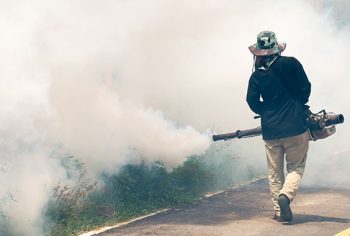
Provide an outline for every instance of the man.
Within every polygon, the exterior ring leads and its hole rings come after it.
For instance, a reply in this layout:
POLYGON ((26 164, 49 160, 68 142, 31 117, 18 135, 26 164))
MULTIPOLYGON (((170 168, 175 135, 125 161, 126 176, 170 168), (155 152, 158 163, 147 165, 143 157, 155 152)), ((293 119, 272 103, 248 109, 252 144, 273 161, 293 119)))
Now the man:
POLYGON ((257 35, 257 43, 248 48, 254 56, 254 67, 249 82, 246 100, 251 110, 261 116, 262 135, 265 142, 271 198, 274 206, 275 213, 273 219, 282 222, 288 222, 292 221, 292 212, 290 208, 290 203, 295 197, 304 172, 309 144, 309 136, 304 111, 304 106, 308 101, 311 90, 311 85, 300 62, 295 57, 290 57, 280 56, 286 47, 286 43, 278 43, 274 32, 268 31, 263 31, 257 35), (286 160, 287 176, 284 175, 284 158, 286 160))

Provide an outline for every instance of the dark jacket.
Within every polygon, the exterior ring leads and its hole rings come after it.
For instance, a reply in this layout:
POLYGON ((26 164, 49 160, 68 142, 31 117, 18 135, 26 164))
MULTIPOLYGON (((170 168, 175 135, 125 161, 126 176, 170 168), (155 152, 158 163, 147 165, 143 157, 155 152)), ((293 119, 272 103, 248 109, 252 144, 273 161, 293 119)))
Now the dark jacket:
POLYGON ((269 140, 294 136, 302 133, 307 130, 306 120, 304 114, 304 106, 308 101, 311 90, 311 85, 300 62, 293 57, 288 57, 280 56, 267 70, 259 69, 254 71, 250 78, 248 88, 246 100, 252 111, 261 115, 261 121, 263 140, 269 140))

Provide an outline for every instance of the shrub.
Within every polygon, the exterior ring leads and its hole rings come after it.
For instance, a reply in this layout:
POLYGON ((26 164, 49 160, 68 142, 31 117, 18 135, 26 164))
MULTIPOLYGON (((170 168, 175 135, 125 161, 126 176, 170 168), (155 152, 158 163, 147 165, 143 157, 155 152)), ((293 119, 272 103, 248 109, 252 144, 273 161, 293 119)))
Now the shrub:
POLYGON ((78 177, 74 185, 59 185, 55 188, 47 209, 46 215, 51 227, 51 235, 71 235, 86 230, 128 219, 163 208, 191 203, 200 197, 206 192, 229 186, 237 179, 241 180, 253 177, 256 172, 253 167, 241 165, 233 156, 232 152, 221 152, 221 156, 214 156, 210 151, 201 156, 191 156, 180 166, 170 171, 167 170, 163 163, 157 162, 150 164, 143 162, 138 165, 125 165, 116 174, 103 175, 104 186, 97 189, 96 184, 85 178, 85 172, 84 165, 75 158, 71 157, 63 163, 67 170, 68 176, 78 177), (244 177, 238 173, 248 172, 244 177))

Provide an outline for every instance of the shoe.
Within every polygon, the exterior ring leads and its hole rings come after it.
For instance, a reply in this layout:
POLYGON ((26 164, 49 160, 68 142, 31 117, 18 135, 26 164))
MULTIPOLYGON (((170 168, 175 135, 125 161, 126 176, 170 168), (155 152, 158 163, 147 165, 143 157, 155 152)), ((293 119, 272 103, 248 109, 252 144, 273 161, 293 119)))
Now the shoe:
POLYGON ((279 196, 278 203, 280 207, 281 214, 280 218, 281 217, 284 221, 291 222, 293 218, 293 216, 292 212, 290 208, 290 201, 288 197, 286 195, 282 194, 279 196))
POLYGON ((272 218, 272 219, 277 221, 278 222, 287 222, 280 217, 281 216, 276 215, 275 214, 272 218))

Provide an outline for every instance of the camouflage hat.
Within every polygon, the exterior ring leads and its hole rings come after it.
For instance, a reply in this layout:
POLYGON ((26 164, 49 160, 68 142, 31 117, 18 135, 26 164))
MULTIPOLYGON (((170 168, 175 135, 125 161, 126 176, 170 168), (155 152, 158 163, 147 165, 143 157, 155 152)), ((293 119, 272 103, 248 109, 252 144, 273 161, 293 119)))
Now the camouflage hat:
POLYGON ((249 49, 251 53, 257 56, 266 56, 280 53, 285 50, 286 46, 286 43, 278 43, 276 37, 275 33, 271 31, 261 31, 257 36, 257 43, 249 47, 249 49))

